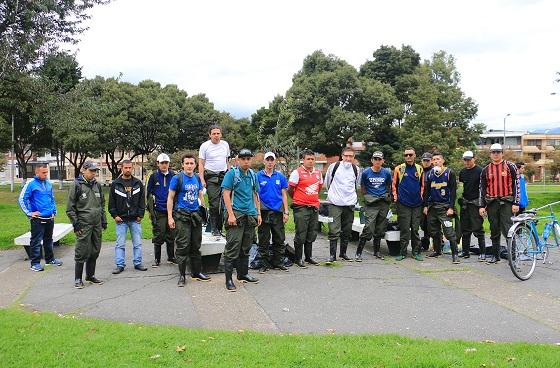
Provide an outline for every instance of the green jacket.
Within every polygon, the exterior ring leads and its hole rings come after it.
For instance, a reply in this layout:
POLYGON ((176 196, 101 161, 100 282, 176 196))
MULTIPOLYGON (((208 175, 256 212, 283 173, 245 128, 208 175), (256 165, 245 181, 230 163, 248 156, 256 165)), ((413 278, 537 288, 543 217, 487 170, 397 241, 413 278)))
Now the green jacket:
POLYGON ((107 223, 105 211, 105 201, 103 192, 100 184, 95 179, 88 183, 81 175, 74 183, 69 190, 67 206, 66 212, 76 231, 85 225, 101 225, 106 228, 107 223))

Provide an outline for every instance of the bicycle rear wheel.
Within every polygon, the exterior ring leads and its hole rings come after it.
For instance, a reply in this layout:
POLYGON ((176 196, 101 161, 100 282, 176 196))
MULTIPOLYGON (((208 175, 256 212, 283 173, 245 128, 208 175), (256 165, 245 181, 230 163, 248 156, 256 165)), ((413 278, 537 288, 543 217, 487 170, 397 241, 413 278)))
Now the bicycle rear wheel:
POLYGON ((537 250, 537 241, 535 234, 531 231, 531 227, 526 223, 522 222, 513 225, 513 229, 510 230, 511 237, 509 235, 507 240, 508 260, 512 273, 519 279, 523 281, 529 279, 535 270, 537 250))

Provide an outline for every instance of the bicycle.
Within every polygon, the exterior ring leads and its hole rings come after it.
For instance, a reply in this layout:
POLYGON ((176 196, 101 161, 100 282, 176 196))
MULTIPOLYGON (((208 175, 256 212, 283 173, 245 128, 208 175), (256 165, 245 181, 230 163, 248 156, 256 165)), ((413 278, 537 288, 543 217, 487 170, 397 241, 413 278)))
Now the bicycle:
POLYGON ((555 246, 560 248, 560 226, 556 217, 552 209, 553 205, 560 203, 559 201, 538 208, 529 210, 519 215, 512 217, 513 224, 508 231, 507 240, 508 262, 512 273, 519 279, 523 281, 528 280, 532 275, 535 269, 537 261, 542 259, 544 265, 546 264, 548 255, 548 249, 555 246), (546 221, 541 239, 537 230, 537 224, 541 219, 546 221), (548 207, 551 214, 543 216, 537 216, 537 212, 542 209, 548 207), (554 243, 549 242, 552 236, 554 243))

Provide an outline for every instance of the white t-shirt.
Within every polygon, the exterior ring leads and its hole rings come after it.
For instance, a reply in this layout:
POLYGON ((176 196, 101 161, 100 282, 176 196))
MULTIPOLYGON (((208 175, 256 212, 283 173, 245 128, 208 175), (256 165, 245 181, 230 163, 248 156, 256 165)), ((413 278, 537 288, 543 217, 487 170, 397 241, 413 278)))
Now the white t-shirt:
POLYGON ((334 178, 332 178, 332 172, 336 163, 332 163, 328 168, 325 180, 328 187, 328 191, 327 200, 331 203, 338 206, 354 206, 357 202, 357 194, 356 189, 359 182, 358 178, 360 177, 359 169, 357 177, 351 164, 347 165, 346 163, 341 162, 336 170, 334 178))
POLYGON ((200 146, 199 155, 199 159, 205 159, 204 168, 211 171, 216 172, 227 171, 227 159, 230 155, 230 150, 229 145, 225 140, 220 140, 219 143, 215 144, 209 139, 200 146))

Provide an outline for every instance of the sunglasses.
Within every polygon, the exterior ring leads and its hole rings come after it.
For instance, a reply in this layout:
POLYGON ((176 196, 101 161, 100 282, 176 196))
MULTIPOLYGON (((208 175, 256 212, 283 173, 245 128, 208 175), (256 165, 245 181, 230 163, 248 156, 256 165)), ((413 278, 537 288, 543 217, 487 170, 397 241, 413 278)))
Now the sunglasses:
POLYGON ((404 157, 411 157, 415 155, 412 153, 406 153, 405 152, 404 157))
POLYGON ((492 151, 489 153, 494 154, 498 154, 503 152, 501 151, 492 151))

